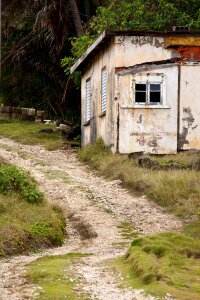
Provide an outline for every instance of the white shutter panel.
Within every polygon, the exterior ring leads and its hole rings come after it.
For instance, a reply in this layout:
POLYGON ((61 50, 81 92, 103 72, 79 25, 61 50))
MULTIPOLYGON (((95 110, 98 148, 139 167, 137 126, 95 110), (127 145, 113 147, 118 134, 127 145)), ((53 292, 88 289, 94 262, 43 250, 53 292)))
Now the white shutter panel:
POLYGON ((90 79, 86 81, 86 122, 90 120, 91 116, 91 81, 90 79))
POLYGON ((102 83, 101 90, 101 111, 104 112, 106 111, 106 107, 107 91, 107 71, 105 67, 103 70, 102 68, 102 72, 101 85, 102 83))

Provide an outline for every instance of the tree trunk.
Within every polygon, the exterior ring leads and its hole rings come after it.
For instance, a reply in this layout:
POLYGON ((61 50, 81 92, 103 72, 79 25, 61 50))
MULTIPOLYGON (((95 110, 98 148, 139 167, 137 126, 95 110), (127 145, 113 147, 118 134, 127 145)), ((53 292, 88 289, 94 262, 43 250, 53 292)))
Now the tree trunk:
POLYGON ((80 16, 77 5, 76 0, 69 0, 69 4, 70 8, 73 18, 74 23, 78 37, 79 36, 83 35, 83 28, 80 16))

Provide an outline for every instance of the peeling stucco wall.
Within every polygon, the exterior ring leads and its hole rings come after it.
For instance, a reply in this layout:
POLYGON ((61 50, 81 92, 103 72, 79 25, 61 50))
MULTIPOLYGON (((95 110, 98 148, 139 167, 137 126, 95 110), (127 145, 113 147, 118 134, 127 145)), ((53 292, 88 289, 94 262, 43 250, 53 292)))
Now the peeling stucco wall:
POLYGON ((127 67, 146 62, 165 60, 172 58, 174 55, 174 51, 165 49, 164 46, 164 38, 160 37, 144 36, 115 36, 115 67, 127 67))
POLYGON ((200 63, 184 63, 186 64, 181 66, 181 73, 180 77, 181 81, 180 86, 180 126, 179 131, 180 133, 178 146, 179 150, 200 149, 200 100, 200 63))
POLYGON ((125 154, 135 152, 146 152, 154 154, 159 154, 176 153, 177 149, 177 110, 178 88, 178 66, 175 65, 166 69, 166 68, 154 70, 150 73, 155 74, 161 73, 165 75, 166 79, 166 93, 167 97, 166 104, 157 108, 156 106, 137 108, 133 108, 133 98, 130 91, 130 78, 131 74, 126 74, 125 76, 119 75, 118 84, 120 109, 119 110, 119 152, 125 154))
MULTIPOLYGON (((146 152, 156 154, 161 154, 176 153, 178 147, 179 150, 196 149, 200 149, 200 134, 199 130, 200 110, 199 100, 200 90, 199 80, 200 76, 200 65, 197 63, 189 63, 184 59, 181 63, 181 58, 185 57, 190 59, 199 56, 199 45, 195 47, 189 46, 185 48, 181 46, 186 40, 186 44, 192 41, 188 37, 180 39, 179 38, 173 38, 145 36, 115 36, 95 56, 85 69, 82 75, 82 145, 85 146, 94 142, 98 137, 102 137, 104 141, 114 152, 118 151, 125 154, 135 152, 146 152), (166 105, 162 107, 133 107, 133 97, 130 84, 131 78, 136 72, 139 64, 145 64, 142 68, 142 72, 145 72, 145 65, 148 65, 146 72, 151 73, 161 73, 165 75, 166 79, 166 105), (107 101, 106 114, 101 116, 101 70, 106 66, 107 70, 107 101), (91 77, 91 120, 85 125, 86 91, 86 80, 91 77), (165 67, 161 64, 157 65, 158 61, 165 62, 165 67), (156 62, 152 65, 147 63, 149 62, 156 62), (178 109, 180 112, 180 118, 178 118, 178 109), (119 68, 117 73, 115 73, 116 68, 119 68), (179 142, 177 142, 177 136, 179 136, 179 142)), ((191 39, 195 43, 195 37, 191 39)), ((141 72, 140 68, 137 73, 141 72)))

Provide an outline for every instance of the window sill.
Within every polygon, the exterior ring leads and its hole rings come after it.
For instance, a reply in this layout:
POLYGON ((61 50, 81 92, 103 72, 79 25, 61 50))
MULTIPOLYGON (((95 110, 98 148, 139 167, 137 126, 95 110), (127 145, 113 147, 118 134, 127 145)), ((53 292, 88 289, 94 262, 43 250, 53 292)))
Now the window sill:
POLYGON ((106 111, 102 112, 98 115, 100 118, 101 118, 105 116, 106 115, 106 111))
POLYGON ((83 126, 87 126, 90 125, 90 121, 91 120, 87 121, 83 124, 83 126))
POLYGON ((170 109, 171 107, 167 105, 136 105, 138 104, 132 106, 122 105, 121 104, 120 108, 125 109, 170 109))

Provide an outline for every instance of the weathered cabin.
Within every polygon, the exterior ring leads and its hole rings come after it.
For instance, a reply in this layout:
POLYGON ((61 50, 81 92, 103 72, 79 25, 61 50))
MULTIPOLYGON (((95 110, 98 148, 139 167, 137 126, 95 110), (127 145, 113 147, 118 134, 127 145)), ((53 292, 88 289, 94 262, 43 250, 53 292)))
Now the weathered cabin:
POLYGON ((180 32, 128 31, 115 31, 105 30, 73 66, 71 72, 82 71, 81 103, 82 107, 82 147, 94 143, 97 138, 101 137, 108 146, 115 152, 126 154, 137 152, 142 152, 156 154, 164 154, 175 153, 181 150, 200 149, 200 32, 180 32))

